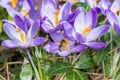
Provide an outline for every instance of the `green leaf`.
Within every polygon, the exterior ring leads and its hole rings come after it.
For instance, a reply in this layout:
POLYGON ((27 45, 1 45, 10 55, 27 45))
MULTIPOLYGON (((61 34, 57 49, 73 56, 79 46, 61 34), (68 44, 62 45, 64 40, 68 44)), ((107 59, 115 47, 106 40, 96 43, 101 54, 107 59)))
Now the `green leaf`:
POLYGON ((91 8, 88 4, 84 3, 76 3, 75 6, 76 8, 81 7, 85 8, 84 9, 84 12, 87 13, 90 9, 91 11, 91 8))
POLYGON ((83 53, 80 57, 78 62, 75 64, 75 68, 82 69, 87 69, 95 67, 94 66, 92 59, 87 53, 83 53))
POLYGON ((100 25, 105 24, 107 20, 106 19, 106 18, 103 14, 99 14, 98 19, 98 24, 100 25))
POLYGON ((1 78, 0 76, 0 80, 4 80, 1 78))
POLYGON ((30 64, 29 65, 28 63, 24 65, 20 74, 20 79, 23 80, 32 80, 32 76, 33 72, 30 64))
POLYGON ((78 70, 74 69, 73 72, 67 73, 64 79, 62 80, 88 80, 88 79, 87 75, 82 72, 78 70))
POLYGON ((70 64, 66 63, 57 63, 55 64, 50 67, 49 66, 49 71, 48 72, 50 73, 46 73, 51 76, 52 76, 65 73, 70 72, 72 71, 74 67, 70 64))
POLYGON ((0 34, 1 34, 3 30, 2 27, 2 20, 0 20, 0 34))
POLYGON ((19 76, 21 75, 19 75, 21 70, 21 65, 19 65, 11 69, 11 72, 16 75, 10 77, 10 80, 21 80, 19 76))
POLYGON ((43 69, 45 73, 49 73, 49 71, 52 65, 54 65, 54 62, 51 60, 43 60, 43 64, 44 68, 43 69))
POLYGON ((104 62, 106 58, 105 52, 104 48, 102 51, 98 51, 94 54, 93 59, 95 64, 98 65, 103 62, 104 62))

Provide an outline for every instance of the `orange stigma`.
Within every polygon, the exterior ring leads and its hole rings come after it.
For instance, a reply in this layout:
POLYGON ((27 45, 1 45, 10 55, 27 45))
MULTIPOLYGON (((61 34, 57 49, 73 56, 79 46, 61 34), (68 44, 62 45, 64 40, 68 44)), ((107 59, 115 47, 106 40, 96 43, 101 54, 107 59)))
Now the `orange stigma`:
POLYGON ((17 5, 18 1, 19 0, 11 0, 11 4, 14 9, 17 5))
POLYGON ((58 26, 59 22, 59 18, 60 10, 59 10, 55 12, 54 11, 55 17, 55 25, 58 26))
POLYGON ((91 28, 90 27, 86 27, 83 31, 82 34, 84 36, 86 36, 91 30, 91 28))

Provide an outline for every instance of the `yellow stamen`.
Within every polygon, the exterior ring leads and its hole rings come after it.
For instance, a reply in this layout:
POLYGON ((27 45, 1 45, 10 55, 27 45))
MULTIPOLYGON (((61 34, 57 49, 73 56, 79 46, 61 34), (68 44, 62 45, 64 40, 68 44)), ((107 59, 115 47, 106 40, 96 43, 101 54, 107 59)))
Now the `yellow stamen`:
POLYGON ((23 10, 23 12, 25 16, 25 17, 29 18, 29 10, 23 10))
POLYGON ((82 34, 84 36, 86 36, 91 30, 91 28, 90 27, 86 27, 83 31, 82 34))
POLYGON ((54 12, 55 16, 55 25, 58 26, 59 22, 59 18, 60 10, 56 11, 58 12, 54 12))
POLYGON ((11 4, 14 9, 17 5, 18 1, 19 0, 11 0, 11 4))
POLYGON ((20 37, 23 43, 24 42, 26 41, 25 36, 22 32, 20 35, 20 37))

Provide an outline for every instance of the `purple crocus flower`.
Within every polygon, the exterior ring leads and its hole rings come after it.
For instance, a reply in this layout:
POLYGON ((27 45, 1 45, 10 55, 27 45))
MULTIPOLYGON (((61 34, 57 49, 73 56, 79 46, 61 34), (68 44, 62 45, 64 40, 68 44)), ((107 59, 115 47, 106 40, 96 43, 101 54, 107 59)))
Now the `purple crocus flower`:
POLYGON ((106 11, 109 10, 111 10, 116 16, 120 11, 120 1, 118 0, 114 0, 113 3, 109 3, 111 2, 108 0, 101 0, 101 2, 99 8, 100 8, 102 13, 105 15, 106 15, 106 11))
POLYGON ((7 11, 9 15, 13 18, 16 16, 14 15, 18 15, 24 17, 25 15, 26 19, 29 18, 31 18, 32 20, 36 20, 40 19, 40 10, 35 10, 34 3, 36 3, 31 0, 24 0, 22 6, 21 11, 19 12, 13 8, 11 7, 6 8, 7 11))
POLYGON ((67 20, 68 16, 71 12, 71 4, 68 2, 64 4, 61 8, 57 8, 55 4, 52 2, 51 2, 48 0, 48 1, 44 3, 45 2, 42 3, 41 10, 41 17, 44 18, 44 21, 42 25, 41 26, 41 27, 43 31, 48 33, 56 27, 63 21, 67 20))
MULTIPOLYGON (((118 14, 119 16, 120 10, 120 1, 118 0, 114 0, 112 4, 108 7, 105 8, 107 9, 102 10, 101 8, 101 10, 106 17, 108 21, 112 26, 116 32, 116 33, 120 35, 119 29, 120 30, 119 22, 117 18, 118 14)), ((102 4, 105 5, 105 4, 106 3, 102 4)))
POLYGON ((11 7, 15 9, 20 9, 17 7, 21 7, 19 6, 21 5, 23 0, 0 0, 0 6, 4 8, 8 8, 11 7))
POLYGON ((80 0, 80 2, 84 2, 90 5, 91 8, 96 8, 96 7, 105 9, 109 7, 110 3, 109 0, 80 0))
POLYGON ((89 11, 86 15, 84 15, 84 11, 81 11, 76 17, 74 23, 74 28, 71 24, 67 23, 62 24, 65 26, 63 26, 65 34, 66 37, 77 41, 78 44, 83 44, 91 48, 99 50, 100 49, 104 48, 106 45, 106 44, 102 42, 98 42, 94 41, 98 38, 99 38, 105 34, 109 29, 109 25, 104 25, 96 27, 97 22, 98 18, 97 13, 95 10, 93 10, 89 11))
POLYGON ((14 22, 7 21, 3 24, 3 28, 5 32, 12 40, 6 40, 1 43, 1 45, 6 47, 9 48, 14 48, 18 47, 22 48, 26 48, 30 46, 37 46, 43 44, 45 42, 45 38, 41 37, 39 37, 35 38, 36 35, 39 29, 39 25, 38 21, 34 21, 32 25, 28 28, 27 26, 26 28, 26 25, 22 18, 16 15, 14 19, 16 21, 14 22))
POLYGON ((50 42, 44 46, 44 49, 48 52, 54 54, 59 53, 57 54, 64 57, 65 56, 67 56, 72 53, 77 53, 85 50, 86 48, 86 46, 82 44, 83 45, 76 45, 76 42, 75 41, 65 37, 63 33, 59 31, 54 32, 50 33, 51 37, 53 41, 54 42, 50 42))
POLYGON ((116 33, 120 35, 120 13, 117 15, 116 16, 113 12, 109 11, 110 12, 106 11, 109 12, 107 14, 107 18, 109 22, 113 27, 116 32, 116 33))
POLYGON ((117 15, 118 14, 120 13, 120 1, 118 0, 114 0, 114 1, 111 5, 110 9, 113 13, 117 15))
POLYGON ((37 6, 33 5, 37 2, 36 1, 30 0, 24 0, 23 2, 22 9, 22 13, 28 18, 30 18, 34 20, 40 19, 40 12, 39 8, 37 9, 34 8, 37 6))

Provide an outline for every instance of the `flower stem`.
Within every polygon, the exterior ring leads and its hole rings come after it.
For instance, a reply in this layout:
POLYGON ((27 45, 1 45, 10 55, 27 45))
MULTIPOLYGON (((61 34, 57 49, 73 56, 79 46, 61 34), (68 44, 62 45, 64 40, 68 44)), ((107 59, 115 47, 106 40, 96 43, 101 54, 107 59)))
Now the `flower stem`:
POLYGON ((42 57, 41 51, 39 54, 38 47, 35 47, 37 56, 36 55, 37 60, 38 68, 40 79, 43 80, 43 73, 41 63, 39 58, 43 58, 42 57))
POLYGON ((36 67, 33 61, 29 51, 30 50, 26 49, 26 52, 28 56, 31 63, 36 75, 36 80, 40 80, 40 78, 36 67))
POLYGON ((37 57, 38 69, 41 80, 43 80, 43 76, 41 63, 40 62, 38 58, 37 57))

